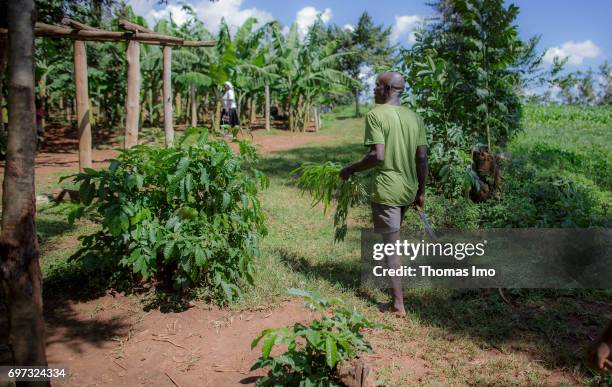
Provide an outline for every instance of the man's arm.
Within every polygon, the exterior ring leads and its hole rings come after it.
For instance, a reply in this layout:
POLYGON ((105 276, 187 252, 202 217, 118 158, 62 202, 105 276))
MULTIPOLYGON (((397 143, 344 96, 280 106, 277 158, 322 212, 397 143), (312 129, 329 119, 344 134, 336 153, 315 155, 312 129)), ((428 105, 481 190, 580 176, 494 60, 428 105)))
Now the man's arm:
POLYGON ((428 172, 428 168, 427 145, 421 145, 417 147, 415 155, 416 169, 418 181, 418 190, 413 203, 418 210, 422 210, 424 208, 425 192, 425 188, 426 180, 428 172))
POLYGON ((340 176, 346 181, 353 173, 358 172, 364 171, 375 167, 379 165, 384 161, 385 149, 384 144, 375 144, 370 146, 370 150, 364 157, 361 161, 348 166, 344 168, 340 171, 340 176))

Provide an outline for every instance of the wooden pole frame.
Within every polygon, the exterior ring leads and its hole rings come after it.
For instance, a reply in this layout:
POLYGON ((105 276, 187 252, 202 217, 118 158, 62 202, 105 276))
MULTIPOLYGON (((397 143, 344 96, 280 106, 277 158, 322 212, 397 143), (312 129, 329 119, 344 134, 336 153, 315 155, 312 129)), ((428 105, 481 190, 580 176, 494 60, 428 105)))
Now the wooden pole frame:
POLYGON ((73 45, 74 49, 73 55, 74 59, 74 67, 77 108, 76 113, 79 141, 79 172, 92 167, 92 139, 90 119, 90 108, 88 90, 87 59, 86 50, 86 42, 79 40, 75 40, 73 45))
POLYGON ((171 83, 171 46, 163 46, 163 94, 164 116, 165 145, 168 149, 173 146, 174 137, 173 120, 172 98, 171 83))
MULTIPOLYGON (((77 123, 79 130, 79 171, 92 167, 91 147, 92 143, 91 137, 90 109, 88 89, 86 50, 85 41, 104 41, 125 42, 127 46, 128 78, 128 87, 126 99, 126 127, 124 147, 129 148, 138 144, 138 129, 140 117, 140 43, 147 44, 163 45, 163 87, 165 143, 167 148, 173 146, 174 136, 171 85, 171 46, 188 47, 212 47, 216 46, 216 41, 190 41, 177 37, 160 34, 126 20, 120 20, 119 26, 128 31, 109 31, 92 27, 65 17, 62 22, 66 27, 37 22, 34 26, 34 32, 36 36, 64 38, 74 39, 74 56, 76 96, 77 123)), ((0 27, 0 39, 4 39, 8 34, 8 30, 0 27)), ((191 99, 195 100, 195 92, 191 99)))
POLYGON ((268 84, 266 83, 264 92, 265 94, 265 129, 270 132, 270 89, 268 84))
POLYGON ((140 66, 140 43, 137 41, 129 41, 127 44, 127 52, 126 54, 128 67, 127 82, 126 111, 125 125, 124 148, 128 149, 134 146, 138 145, 138 139, 140 112, 140 85, 141 81, 140 66))
MULTIPOLYGON (((41 36, 65 38, 87 41, 122 41, 135 40, 146 44, 169 45, 188 47, 215 47, 216 41, 194 41, 186 40, 177 37, 148 32, 132 31, 125 32, 119 31, 110 31, 97 29, 68 19, 68 22, 72 28, 57 26, 39 22, 35 23, 35 30, 36 36, 41 36)), ((0 28, 0 34, 6 34, 9 32, 4 28, 0 28)))

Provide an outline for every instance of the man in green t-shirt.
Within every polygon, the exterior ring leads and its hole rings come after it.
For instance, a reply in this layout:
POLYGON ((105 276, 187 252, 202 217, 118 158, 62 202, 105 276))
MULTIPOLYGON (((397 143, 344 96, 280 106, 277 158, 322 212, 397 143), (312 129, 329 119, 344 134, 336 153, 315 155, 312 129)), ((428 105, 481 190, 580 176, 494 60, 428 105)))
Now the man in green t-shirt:
MULTIPOLYGON (((398 240, 401 223, 407 209, 413 204, 419 211, 424 207, 425 187, 427 172, 427 151, 425 127, 422 118, 409 108, 400 105, 400 97, 405 88, 405 79, 397 72, 385 72, 378 77, 374 91, 376 107, 367 114, 364 145, 369 147, 369 151, 362 160, 343 169, 340 173, 343 179, 348 179, 353 173, 376 168, 371 195, 373 220, 375 231, 383 234, 384 243, 393 243, 398 240)), ((393 300, 389 309, 399 315, 405 315, 401 282, 400 277, 392 277, 391 282, 393 300)), ((389 268, 399 268, 401 264, 398 255, 386 256, 389 268)))

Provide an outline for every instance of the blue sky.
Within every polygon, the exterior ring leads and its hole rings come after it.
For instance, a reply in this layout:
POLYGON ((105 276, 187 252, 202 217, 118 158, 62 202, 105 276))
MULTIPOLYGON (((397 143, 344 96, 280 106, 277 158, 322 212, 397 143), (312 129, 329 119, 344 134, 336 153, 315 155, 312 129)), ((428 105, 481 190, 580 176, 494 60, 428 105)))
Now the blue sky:
MULTIPOLYGON (((357 21, 362 11, 367 11, 373 18, 375 22, 393 27, 393 39, 407 46, 410 46, 412 32, 423 18, 432 14, 431 8, 426 5, 426 0, 350 0, 346 1, 300 0, 296 1, 278 0, 222 0, 212 3, 208 0, 168 0, 166 4, 161 5, 155 0, 127 0, 134 8, 137 13, 143 15, 151 22, 172 12, 176 20, 181 21, 180 5, 184 3, 190 4, 209 28, 215 31, 222 16, 232 25, 238 25, 252 15, 262 22, 275 19, 286 25, 297 22, 302 32, 306 30, 319 12, 327 23, 334 23, 348 28, 357 21)), ((512 2, 519 6, 521 11, 517 21, 521 35, 524 39, 534 35, 541 35, 540 50, 549 50, 544 59, 549 63, 555 55, 569 57, 568 70, 595 68, 606 59, 610 59, 612 54, 612 30, 609 19, 612 14, 612 0, 518 0, 512 2)))

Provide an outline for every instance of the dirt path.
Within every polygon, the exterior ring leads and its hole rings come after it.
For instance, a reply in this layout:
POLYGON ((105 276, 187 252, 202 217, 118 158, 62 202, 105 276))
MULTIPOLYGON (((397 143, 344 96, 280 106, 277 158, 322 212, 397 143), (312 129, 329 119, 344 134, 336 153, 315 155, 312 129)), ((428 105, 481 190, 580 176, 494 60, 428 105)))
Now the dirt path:
MULTIPOLYGON (((61 175, 76 173, 78 169, 78 141, 76 132, 65 127, 52 127, 47 130, 44 143, 36 158, 36 173, 37 195, 50 195, 55 196, 61 189, 58 180, 61 175)), ((253 139, 260 153, 267 154, 284 151, 303 146, 309 143, 322 143, 332 139, 332 136, 307 132, 299 133, 283 132, 270 135, 264 130, 260 129, 253 132, 253 139)), ((121 145, 113 134, 103 132, 94 136, 94 144, 104 144, 98 149, 92 149, 92 156, 93 168, 101 168, 108 164, 109 160, 117 156, 121 145)), ((4 162, 0 160, 0 182, 4 173, 4 162)), ((230 144, 236 150, 238 146, 230 144)))

